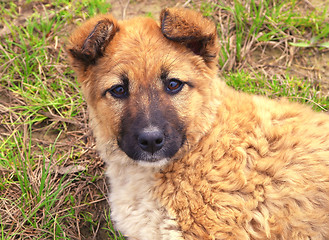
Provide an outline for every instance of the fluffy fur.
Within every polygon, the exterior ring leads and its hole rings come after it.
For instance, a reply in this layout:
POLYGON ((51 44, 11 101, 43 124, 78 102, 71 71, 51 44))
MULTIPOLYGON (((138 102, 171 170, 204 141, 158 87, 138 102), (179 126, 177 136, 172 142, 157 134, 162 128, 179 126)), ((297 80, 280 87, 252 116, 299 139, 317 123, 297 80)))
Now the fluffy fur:
POLYGON ((226 86, 216 75, 216 57, 218 50, 218 44, 215 25, 198 13, 185 9, 164 9, 159 24, 150 19, 142 18, 119 22, 109 15, 99 16, 88 21, 74 32, 67 47, 71 64, 76 71, 88 104, 91 124, 97 141, 97 148, 108 167, 106 172, 110 182, 111 215, 117 228, 131 239, 292 239, 329 239, 329 118, 327 114, 313 112, 309 107, 283 100, 274 101, 258 96, 253 96, 238 92, 226 86), (173 157, 167 158, 153 153, 154 159, 144 152, 145 159, 130 159, 119 143, 125 136, 132 144, 139 129, 158 129, 157 125, 164 125, 164 139, 170 139, 172 128, 177 128, 182 144, 173 157), (184 81, 182 90, 174 94, 166 92, 166 84, 173 79, 184 81), (113 86, 121 86, 128 91, 124 97, 113 96, 113 86), (134 132, 127 137, 123 134, 134 132))

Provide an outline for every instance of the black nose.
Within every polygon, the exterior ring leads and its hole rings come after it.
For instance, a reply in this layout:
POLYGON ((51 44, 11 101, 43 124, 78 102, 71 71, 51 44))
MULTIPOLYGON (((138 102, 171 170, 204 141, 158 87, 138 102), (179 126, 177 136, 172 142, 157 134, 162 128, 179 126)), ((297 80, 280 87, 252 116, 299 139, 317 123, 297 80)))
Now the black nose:
POLYGON ((153 154, 162 148, 164 144, 164 136, 163 132, 157 129, 153 129, 155 130, 143 131, 138 135, 138 143, 141 148, 142 149, 153 154))

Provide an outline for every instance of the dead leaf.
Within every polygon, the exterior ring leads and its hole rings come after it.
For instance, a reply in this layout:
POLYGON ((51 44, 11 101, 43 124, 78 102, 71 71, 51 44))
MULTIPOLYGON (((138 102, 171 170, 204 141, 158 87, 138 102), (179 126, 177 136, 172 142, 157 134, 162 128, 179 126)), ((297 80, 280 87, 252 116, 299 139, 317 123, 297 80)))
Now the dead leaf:
POLYGON ((64 167, 56 166, 54 170, 55 171, 56 171, 60 174, 64 175, 65 174, 71 174, 79 172, 86 170, 87 169, 83 166, 79 165, 71 165, 64 167))

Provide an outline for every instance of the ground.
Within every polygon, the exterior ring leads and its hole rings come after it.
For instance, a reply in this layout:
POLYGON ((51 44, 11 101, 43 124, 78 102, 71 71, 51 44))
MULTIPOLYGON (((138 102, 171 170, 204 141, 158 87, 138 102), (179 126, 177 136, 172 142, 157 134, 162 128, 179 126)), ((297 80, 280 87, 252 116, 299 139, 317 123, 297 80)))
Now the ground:
POLYGON ((329 111, 329 0, 275 1, 271 0, 257 1, 218 1, 124 0, 120 1, 88 0, 76 1, 64 0, 58 1, 16 0, 18 1, 0 1, 0 180, 0 227, 2 239, 122 239, 113 229, 109 216, 110 211, 106 197, 109 193, 104 174, 104 164, 95 151, 95 143, 88 125, 88 113, 73 72, 68 65, 65 50, 65 43, 69 34, 75 26, 96 13, 110 12, 119 19, 142 15, 157 19, 162 7, 183 6, 195 9, 212 19, 217 23, 221 49, 218 65, 220 75, 227 84, 239 90, 268 96, 272 98, 284 97, 310 105, 317 111, 329 111))

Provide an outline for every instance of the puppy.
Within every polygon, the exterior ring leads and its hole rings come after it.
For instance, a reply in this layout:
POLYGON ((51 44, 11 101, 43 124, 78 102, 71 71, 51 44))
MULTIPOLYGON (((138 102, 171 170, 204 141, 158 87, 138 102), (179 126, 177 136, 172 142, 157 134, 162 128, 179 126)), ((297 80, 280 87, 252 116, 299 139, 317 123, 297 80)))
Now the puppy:
POLYGON ((200 14, 191 10, 174 8, 162 10, 159 24, 149 18, 138 18, 119 22, 110 15, 102 15, 91 19, 78 28, 72 35, 67 48, 71 65, 76 72, 89 108, 91 126, 97 141, 97 147, 102 158, 106 163, 110 186, 111 215, 116 227, 129 239, 149 240, 166 239, 329 239, 329 118, 326 114, 313 112, 309 107, 283 100, 273 101, 260 96, 253 96, 233 90, 217 77, 217 54, 219 49, 215 25, 200 14))

